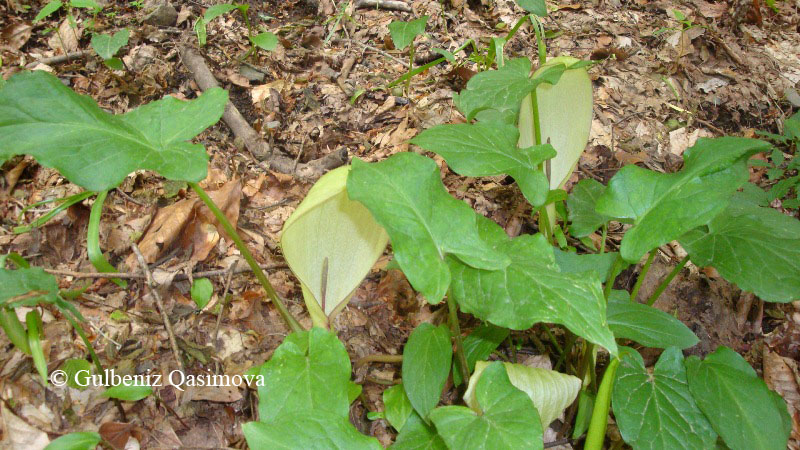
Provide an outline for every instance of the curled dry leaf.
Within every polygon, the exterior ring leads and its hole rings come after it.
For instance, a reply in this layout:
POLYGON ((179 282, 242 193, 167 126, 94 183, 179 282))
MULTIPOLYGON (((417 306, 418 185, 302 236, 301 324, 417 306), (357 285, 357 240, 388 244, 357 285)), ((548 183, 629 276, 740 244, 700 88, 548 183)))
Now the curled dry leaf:
POLYGON ((0 33, 0 48, 4 48, 13 51, 19 50, 27 42, 31 36, 32 27, 28 23, 22 22, 11 22, 0 33))
POLYGON ((797 365, 793 360, 781 356, 765 347, 763 353, 763 367, 764 379, 768 387, 780 394, 786 403, 792 420, 792 438, 796 440, 800 439, 800 390, 798 387, 798 370, 797 365))
POLYGON ((74 28, 71 25, 69 20, 65 18, 61 23, 58 28, 53 34, 48 41, 48 45, 54 50, 59 50, 63 53, 67 53, 75 51, 79 48, 79 40, 82 35, 83 30, 79 26, 74 28))

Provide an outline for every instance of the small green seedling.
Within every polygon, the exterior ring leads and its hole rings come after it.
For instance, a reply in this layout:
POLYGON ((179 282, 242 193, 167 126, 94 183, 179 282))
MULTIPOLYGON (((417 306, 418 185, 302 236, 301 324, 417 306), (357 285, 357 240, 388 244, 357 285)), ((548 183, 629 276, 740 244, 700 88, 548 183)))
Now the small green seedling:
MULTIPOLYGON (((67 18, 76 40, 79 41, 76 31, 77 27, 77 23, 72 12, 73 8, 89 9, 95 17, 103 8, 93 0, 74 0, 63 2, 60 0, 50 0, 35 17, 33 21, 34 24, 51 15, 57 11, 63 9, 67 10, 67 18)), ((54 28, 61 43, 62 47, 66 53, 66 47, 58 28, 54 28)))
MULTIPOLYGON (((389 24, 389 29, 392 40, 394 44, 395 48, 402 50, 409 48, 409 59, 408 72, 410 73, 413 69, 415 50, 414 41, 416 37, 423 34, 430 16, 425 15, 417 19, 408 22, 400 21, 394 21, 389 24)), ((408 90, 410 85, 410 77, 406 81, 406 90, 408 90)))
POLYGON ((754 159, 749 161, 752 166, 767 167, 767 179, 775 182, 771 187, 759 200, 760 206, 765 206, 777 199, 781 199, 781 207, 788 209, 800 209, 800 111, 796 113, 785 121, 782 135, 763 132, 758 132, 758 134, 767 138, 777 145, 770 154, 769 162, 754 159), (787 152, 791 159, 786 157, 787 152))
POLYGON ((207 39, 207 25, 214 19, 233 10, 237 10, 243 15, 248 32, 248 38, 253 47, 240 59, 245 60, 259 48, 268 51, 272 51, 276 48, 278 41, 277 37, 274 33, 267 31, 255 34, 248 17, 249 4, 242 4, 234 3, 232 4, 222 4, 214 5, 208 8, 203 16, 196 21, 194 27, 199 44, 201 47, 206 45, 207 39))
POLYGON ((124 70, 124 62, 115 56, 120 49, 128 43, 129 35, 129 30, 125 28, 111 35, 96 34, 92 37, 91 44, 96 53, 102 58, 105 65, 114 70, 124 70))
POLYGON ((207 278, 198 278, 193 280, 190 292, 191 297, 197 306, 198 310, 204 309, 211 299, 213 292, 213 283, 207 278))
POLYGON ((93 450, 99 445, 102 439, 98 432, 73 432, 60 437, 52 441, 45 448, 45 450, 93 450))

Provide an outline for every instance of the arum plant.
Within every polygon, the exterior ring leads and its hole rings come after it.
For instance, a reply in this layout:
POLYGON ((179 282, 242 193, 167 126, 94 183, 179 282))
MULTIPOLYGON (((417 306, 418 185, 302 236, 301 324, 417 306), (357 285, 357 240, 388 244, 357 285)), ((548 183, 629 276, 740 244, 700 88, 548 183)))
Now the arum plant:
POLYGON ((102 272, 116 272, 104 257, 99 244, 99 225, 103 204, 109 190, 118 186, 129 173, 138 170, 154 170, 169 179, 186 181, 211 211, 240 251, 280 313, 291 329, 300 331, 301 327, 290 314, 237 232, 224 215, 197 183, 206 177, 208 157, 203 146, 186 142, 218 121, 228 100, 227 92, 218 88, 209 89, 197 99, 186 102, 170 97, 141 106, 125 114, 115 115, 105 112, 89 97, 76 94, 53 75, 41 71, 16 73, 0 90, 0 160, 19 154, 30 154, 41 164, 56 169, 71 182, 97 195, 90 214, 87 243, 89 257, 95 267, 102 272))
MULTIPOLYGON (((417 19, 408 22, 400 21, 394 21, 388 25, 395 48, 402 50, 409 47, 409 58, 408 73, 412 73, 415 53, 414 41, 416 37, 424 33, 429 16, 425 15, 417 19)), ((410 89, 410 77, 406 79, 406 90, 410 89)))
POLYGON ((362 280, 383 252, 388 242, 388 237, 384 229, 373 219, 371 214, 362 204, 349 199, 346 188, 349 166, 344 166, 329 172, 317 181, 297 208, 284 224, 280 242, 284 256, 291 270, 300 281, 304 298, 314 325, 327 329, 330 322, 345 306, 362 280))
POLYGON ((256 51, 256 47, 268 51, 273 51, 277 45, 278 41, 277 37, 273 32, 266 31, 256 34, 248 16, 249 4, 243 3, 234 3, 232 4, 220 4, 214 5, 208 8, 202 17, 195 22, 194 28, 198 42, 201 47, 205 46, 207 42, 207 25, 216 18, 234 10, 238 10, 243 16, 248 32, 248 38, 252 45, 248 52, 240 59, 245 60, 256 51))
POLYGON ((114 70, 124 70, 124 63, 120 58, 114 57, 123 46, 127 45, 129 37, 129 30, 125 28, 111 35, 95 34, 91 40, 91 45, 97 54, 102 58, 105 65, 114 70))

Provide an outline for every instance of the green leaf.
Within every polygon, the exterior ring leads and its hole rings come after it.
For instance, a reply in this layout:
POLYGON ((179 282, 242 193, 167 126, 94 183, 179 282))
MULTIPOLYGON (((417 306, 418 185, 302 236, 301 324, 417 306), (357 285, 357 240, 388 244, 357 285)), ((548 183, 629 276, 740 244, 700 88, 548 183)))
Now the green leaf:
POLYGON ((106 66, 110 69, 115 70, 124 70, 125 68, 123 63, 122 60, 116 57, 112 57, 114 58, 110 58, 103 61, 106 66))
POLYGON ((640 354, 634 350, 623 351, 612 396, 614 413, 622 436, 627 443, 637 449, 665 450, 678 448, 707 449, 713 448, 717 437, 711 425, 697 406, 690 393, 683 361, 683 356, 678 348, 670 347, 662 353, 651 374, 647 369, 640 354))
MULTIPOLYGON (((454 103, 469 121, 477 117, 481 121, 500 121, 511 124, 515 124, 523 99, 541 83, 558 81, 558 77, 539 77, 535 79, 530 79, 531 63, 527 58, 518 58, 507 61, 500 69, 480 72, 470 79, 465 89, 453 96, 454 103)), ((532 143, 521 147, 531 147, 532 143)), ((565 66, 560 65, 561 73, 565 66)))
POLYGON ((198 41, 199 46, 202 47, 206 45, 207 41, 207 31, 206 22, 201 18, 195 22, 194 28, 198 41))
POLYGON ((695 355, 687 359, 686 364, 689 389, 698 406, 708 419, 716 432, 723 438, 728 447, 735 449, 786 449, 790 430, 784 426, 785 403, 777 404, 771 392, 748 363, 736 352, 726 347, 721 347, 701 361, 695 355))
POLYGON ((30 349, 34 365, 42 379, 44 385, 48 386, 47 362, 43 351, 41 342, 42 328, 42 322, 38 310, 30 310, 26 315, 26 321, 28 341, 28 345, 30 349))
POLYGON ((209 7, 204 14, 203 20, 207 23, 216 18, 237 8, 237 6, 232 4, 218 4, 209 7))
POLYGON ((572 252, 563 251, 557 248, 553 248, 555 260, 562 273, 580 273, 592 271, 596 273, 601 280, 606 280, 609 276, 618 255, 616 252, 607 252, 600 254, 579 254, 572 252))
POLYGON ((595 211, 595 205, 598 199, 604 192, 606 187, 599 182, 591 178, 586 178, 579 181, 572 190, 568 197, 567 204, 569 212, 569 219, 571 223, 569 231, 572 236, 580 238, 589 235, 613 218, 600 214, 595 211))
POLYGON ((544 203, 549 189, 547 179, 539 167, 542 162, 555 156, 555 150, 549 145, 535 146, 523 149, 517 148, 519 137, 518 130, 513 125, 495 122, 473 124, 456 124, 440 125, 426 130, 411 140, 411 143, 443 156, 449 165, 456 173, 467 176, 487 176, 505 174, 511 175, 518 184, 522 192, 532 205, 538 206, 544 203))
POLYGON ((578 335, 607 348, 612 354, 616 354, 616 345, 606 320, 606 304, 600 281, 595 273, 589 272, 573 274, 560 271, 555 261, 553 249, 541 234, 520 236, 512 240, 508 238, 503 229, 493 222, 481 216, 480 229, 483 240, 508 256, 513 262, 505 269, 491 271, 471 268, 453 258, 449 260, 453 276, 452 293, 462 310, 497 325, 517 330, 526 330, 539 321, 562 324, 578 335))
POLYGON ((136 170, 147 169, 156 171, 166 178, 197 182, 206 177, 208 157, 202 145, 186 142, 219 120, 227 102, 227 92, 218 88, 209 89, 198 99, 186 102, 169 96, 138 108, 124 115, 111 115, 99 108, 91 98, 77 94, 62 84, 57 77, 42 71, 20 73, 12 77, 0 92, 0 160, 19 154, 30 154, 41 164, 56 169, 72 182, 92 191, 103 191, 116 187, 130 173, 136 170))
POLYGON ((415 411, 408 418, 405 425, 398 435, 393 445, 388 448, 394 450, 447 450, 447 447, 441 437, 437 433, 434 427, 423 421, 415 411))
POLYGON ((544 77, 550 71, 564 70, 555 84, 543 83, 536 87, 535 98, 528 96, 522 101, 518 124, 520 131, 519 146, 524 148, 536 144, 533 111, 534 102, 537 108, 541 143, 550 143, 558 154, 546 163, 546 171, 550 184, 550 189, 562 188, 571 175, 588 142, 591 125, 593 104, 592 95, 592 85, 586 68, 580 66, 581 60, 566 56, 550 59, 532 75, 534 80, 544 77))
POLYGON ((78 358, 72 358, 65 361, 61 367, 61 368, 66 374, 67 385, 75 389, 82 390, 86 389, 89 385, 89 379, 91 371, 91 365, 87 360, 78 358))
POLYGON ((764 208, 751 203, 740 194, 736 194, 726 210, 709 222, 707 227, 700 227, 682 236, 679 241, 689 254, 692 262, 699 266, 713 266, 725 279, 734 283, 742 289, 753 292, 767 302, 789 302, 800 298, 800 223, 797 219, 781 213, 771 208, 764 208))
POLYGON ((40 21, 55 12, 62 7, 63 3, 59 0, 53 0, 43 7, 36 16, 33 21, 34 24, 40 21))
MULTIPOLYGON (((498 327, 492 324, 486 323, 473 330, 463 341, 463 347, 469 370, 473 371, 477 361, 488 359, 489 355, 507 338, 510 332, 507 328, 498 327)), ((462 382, 461 374, 457 367, 453 366, 453 382, 458 387, 462 382)))
POLYGON ((665 174, 643 169, 634 165, 625 166, 612 178, 604 194, 598 199, 596 209, 599 213, 614 217, 633 220, 634 226, 626 232, 621 244, 621 255, 627 261, 636 264, 647 251, 677 238, 700 225, 704 225, 725 209, 731 196, 748 178, 745 159, 754 154, 768 149, 770 144, 757 140, 734 137, 724 137, 712 139, 700 138, 696 145, 684 152, 684 167, 680 172, 665 174))
POLYGON ((350 423, 346 415, 343 417, 336 413, 324 410, 312 410, 304 411, 300 410, 289 413, 282 414, 266 423, 260 422, 249 422, 241 426, 249 447, 254 450, 305 449, 380 450, 383 448, 376 439, 363 435, 350 423))
POLYGON ((44 450, 94 450, 101 440, 101 436, 95 432, 76 432, 67 434, 56 439, 46 446, 44 450))
POLYGON ((276 350, 270 360, 263 365, 260 372, 264 379, 264 386, 259 386, 259 417, 262 422, 269 422, 276 418, 294 413, 308 411, 328 411, 346 419, 349 411, 348 391, 351 369, 349 357, 345 348, 335 335, 328 331, 315 327, 308 331, 290 334, 276 350))
POLYGON ((424 33, 429 16, 426 15, 414 20, 406 22, 400 21, 393 21, 388 26, 393 43, 397 49, 404 49, 410 45, 416 37, 424 33))
MULTIPOLYGON (((522 364, 504 363, 505 370, 512 385, 527 394, 534 405, 540 418, 542 429, 546 429, 569 405, 573 403, 579 392, 582 384, 580 378, 550 370, 526 366, 522 364)), ((464 395, 465 403, 477 412, 481 410, 476 402, 475 388, 484 371, 491 363, 485 361, 478 361, 475 367, 475 372, 470 378, 468 388, 464 395)))
POLYGON ((623 338, 632 340, 647 347, 660 348, 665 348, 673 346, 683 349, 691 347, 699 342, 697 336, 678 319, 654 307, 639 303, 630 301, 630 295, 625 291, 619 291, 615 290, 610 297, 607 312, 609 326, 616 338, 623 338))
POLYGON ((398 432, 402 430, 408 419, 414 410, 401 382, 401 384, 393 386, 385 390, 382 395, 383 398, 385 418, 398 432))
POLYGON ((388 235, 361 203, 349 199, 346 188, 349 166, 345 166, 330 171, 317 181, 283 226, 280 242, 284 256, 291 270, 300 281, 306 305, 315 325, 326 328, 330 319, 343 309, 356 289, 382 254, 388 242, 388 235))
POLYGON ((152 394, 153 391, 151 386, 141 385, 130 385, 121 384, 110 387, 103 392, 102 396, 109 398, 114 398, 126 401, 134 402, 143 399, 152 394))
POLYGON ((72 7, 80 8, 91 9, 98 11, 102 10, 102 8, 99 4, 92 0, 70 0, 69 5, 72 7))
POLYGON ((193 280, 190 292, 191 298, 196 304, 199 310, 202 310, 209 302, 214 291, 212 282, 207 278, 197 278, 193 280))
POLYGON ((260 48, 267 51, 273 51, 276 47, 278 42, 278 38, 274 33, 270 32, 263 32, 251 37, 250 36, 250 41, 255 45, 260 48))
POLYGON ((4 269, 0 269, 0 304, 13 307, 20 306, 32 306, 37 304, 41 301, 52 303, 56 300, 59 292, 57 279, 52 275, 47 273, 40 267, 29 267, 31 268, 12 270, 4 269))
POLYGON ((436 327, 428 323, 422 323, 414 329, 408 339, 403 352, 402 371, 403 383, 406 393, 411 404, 421 417, 426 418, 431 410, 438 404, 451 367, 452 349, 449 330, 443 325, 436 327))
POLYGON ((412 286, 426 297, 427 301, 434 304, 440 302, 450 285, 451 275, 445 258, 450 253, 472 267, 488 269, 497 269, 509 265, 508 257, 496 251, 484 243, 479 237, 476 224, 478 216, 467 204, 451 197, 442 184, 437 166, 433 160, 416 154, 403 152, 396 154, 382 162, 369 164, 357 159, 353 161, 352 169, 347 182, 347 192, 351 199, 361 202, 368 208, 378 223, 385 228, 390 237, 396 259, 412 286))
POLYGON ((113 34, 113 36, 110 35, 96 34, 91 38, 91 46, 100 57, 105 60, 112 58, 122 47, 128 43, 129 35, 129 29, 123 29, 113 34))
POLYGON ((31 350, 28 342, 27 333, 21 322, 13 309, 0 306, 0 326, 14 346, 27 355, 31 355, 31 350))
POLYGON ((526 11, 540 17, 544 17, 547 16, 547 10, 545 0, 516 0, 517 4, 526 11))
POLYGON ((462 450, 495 449, 543 449, 541 421, 536 410, 528 395, 513 386, 502 363, 496 362, 486 367, 475 386, 475 398, 480 412, 461 406, 451 406, 441 407, 431 412, 430 416, 441 436, 449 448, 462 450))

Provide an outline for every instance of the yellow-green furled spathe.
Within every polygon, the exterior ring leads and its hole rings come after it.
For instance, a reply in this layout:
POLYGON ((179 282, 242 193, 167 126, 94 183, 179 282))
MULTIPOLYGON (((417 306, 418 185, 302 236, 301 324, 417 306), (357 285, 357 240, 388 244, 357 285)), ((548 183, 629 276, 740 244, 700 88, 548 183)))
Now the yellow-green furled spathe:
POLYGON ((388 235, 361 203, 348 199, 346 184, 350 166, 344 166, 331 171, 318 180, 301 203, 285 223, 282 231, 280 243, 286 260, 291 270, 300 281, 305 301, 314 324, 326 328, 330 320, 343 309, 360 283, 383 252, 388 242, 388 235), (323 282, 326 264, 327 268, 327 281, 323 282), (323 308, 323 285, 325 283, 323 308))
MULTIPOLYGON (((558 155, 549 161, 549 171, 545 171, 550 182, 550 189, 558 189, 563 187, 576 166, 588 142, 592 118, 592 85, 585 66, 572 69, 580 60, 567 56, 560 56, 549 60, 533 74, 534 79, 549 67, 560 64, 566 65, 566 69, 556 84, 541 83, 535 90, 541 144, 551 143, 558 155)), ((520 132, 519 148, 526 148, 536 144, 533 116, 533 102, 530 94, 522 102, 518 124, 520 132)))
MULTIPOLYGON (((581 381, 577 377, 550 370, 505 362, 504 366, 510 381, 514 386, 527 394, 538 411, 543 429, 547 428, 576 398, 581 388, 581 381)), ((474 372, 470 378, 467 390, 464 395, 464 402, 475 411, 479 411, 474 390, 478 380, 484 369, 491 363, 487 361, 477 361, 474 372)))

